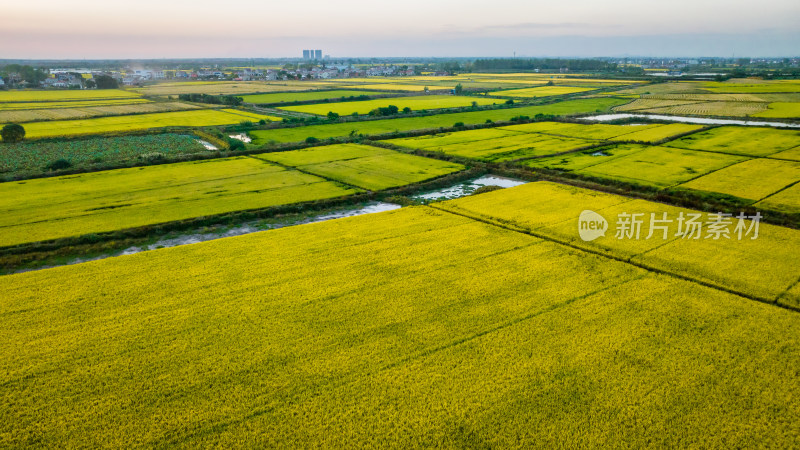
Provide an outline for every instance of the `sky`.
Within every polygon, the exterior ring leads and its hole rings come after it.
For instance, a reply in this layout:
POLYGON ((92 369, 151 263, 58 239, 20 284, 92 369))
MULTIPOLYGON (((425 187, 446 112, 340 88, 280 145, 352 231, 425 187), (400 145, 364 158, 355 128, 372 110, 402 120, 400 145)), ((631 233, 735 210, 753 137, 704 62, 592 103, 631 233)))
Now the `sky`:
POLYGON ((236 0, 137 0, 133 2, 84 0, 25 0, 6 3, 0 13, 0 59, 125 59, 225 57, 236 58, 301 57, 303 48, 318 49, 333 57, 508 57, 513 56, 542 57, 644 56, 730 56, 743 57, 800 56, 800 0, 605 0, 415 0, 391 1, 369 0, 236 0))

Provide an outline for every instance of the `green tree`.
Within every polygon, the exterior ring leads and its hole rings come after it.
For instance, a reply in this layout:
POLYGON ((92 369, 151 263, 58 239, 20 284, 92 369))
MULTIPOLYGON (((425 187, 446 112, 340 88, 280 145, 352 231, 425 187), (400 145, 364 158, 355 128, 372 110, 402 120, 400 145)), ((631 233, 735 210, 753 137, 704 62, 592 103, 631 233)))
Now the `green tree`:
POLYGON ((338 120, 340 116, 338 113, 331 111, 330 110, 327 114, 328 119, 332 121, 338 120))
POLYGON ((229 146, 229 150, 235 151, 238 150, 245 150, 246 148, 245 144, 240 140, 233 138, 229 138, 228 137, 227 142, 229 146))
POLYGON ((36 69, 30 66, 22 66, 22 70, 20 72, 24 80, 32 85, 37 86, 49 76, 44 70, 36 69))
POLYGON ((454 89, 455 94, 458 95, 462 94, 463 90, 463 87, 460 83, 456 85, 454 89))
POLYGON ((2 136, 3 141, 8 143, 21 142, 24 138, 26 133, 24 127, 18 124, 11 123, 4 126, 0 132, 0 136, 2 136))
POLYGON ((101 75, 99 76, 93 78, 98 89, 118 89, 119 85, 116 79, 108 75, 101 75))

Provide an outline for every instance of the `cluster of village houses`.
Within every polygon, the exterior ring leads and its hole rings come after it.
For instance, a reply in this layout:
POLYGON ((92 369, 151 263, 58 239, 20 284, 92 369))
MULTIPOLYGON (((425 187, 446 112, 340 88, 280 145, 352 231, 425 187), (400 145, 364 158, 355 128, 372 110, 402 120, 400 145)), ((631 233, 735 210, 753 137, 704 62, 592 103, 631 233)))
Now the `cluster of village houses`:
MULTIPOLYGON (((103 75, 110 76, 115 79, 122 85, 136 85, 159 80, 218 80, 251 81, 322 79, 382 76, 411 76, 415 74, 414 69, 391 65, 384 65, 368 67, 354 67, 350 65, 329 65, 321 67, 304 67, 293 69, 263 69, 253 68, 231 69, 174 70, 162 69, 129 69, 113 71, 95 71, 76 69, 54 69, 49 71, 49 77, 42 81, 41 88, 85 88, 88 80, 103 75)), ((0 78, 0 87, 29 87, 19 74, 11 73, 6 75, 6 79, 0 78)), ((435 73, 435 75, 448 75, 445 73, 435 73)))

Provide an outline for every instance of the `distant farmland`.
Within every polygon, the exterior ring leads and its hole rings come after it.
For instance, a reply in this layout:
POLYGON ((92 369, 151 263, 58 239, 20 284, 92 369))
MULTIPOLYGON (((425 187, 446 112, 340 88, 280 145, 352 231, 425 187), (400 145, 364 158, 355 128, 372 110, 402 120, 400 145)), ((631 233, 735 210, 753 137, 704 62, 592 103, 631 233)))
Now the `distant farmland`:
POLYGON ((604 111, 613 106, 625 103, 626 100, 603 98, 582 99, 544 105, 482 111, 440 114, 420 117, 374 120, 357 122, 307 126, 253 131, 248 133, 254 137, 254 144, 264 144, 270 141, 281 142, 295 142, 302 141, 309 137, 320 139, 343 136, 347 136, 351 133, 369 135, 375 135, 393 132, 444 127, 451 127, 457 122, 468 124, 483 124, 486 120, 503 121, 522 115, 534 116, 538 114, 567 115, 604 111))
POLYGON ((243 121, 278 120, 277 118, 230 109, 221 110, 199 110, 105 117, 92 119, 37 122, 25 125, 26 137, 33 138, 83 135, 113 132, 141 130, 164 127, 193 127, 233 124, 243 121))
POLYGON ((363 90, 332 90, 330 91, 319 91, 265 94, 247 95, 242 97, 245 102, 259 104, 268 104, 286 102, 295 102, 319 100, 336 99, 344 97, 351 97, 368 96, 382 94, 386 92, 363 90))
POLYGON ((396 106, 401 110, 407 107, 413 111, 448 108, 463 107, 469 106, 474 102, 480 105, 501 104, 501 100, 476 97, 431 95, 422 96, 387 98, 356 102, 332 103, 327 103, 315 105, 288 106, 281 108, 286 110, 314 114, 323 115, 332 112, 342 115, 349 115, 355 113, 366 114, 375 109, 392 105, 396 106))

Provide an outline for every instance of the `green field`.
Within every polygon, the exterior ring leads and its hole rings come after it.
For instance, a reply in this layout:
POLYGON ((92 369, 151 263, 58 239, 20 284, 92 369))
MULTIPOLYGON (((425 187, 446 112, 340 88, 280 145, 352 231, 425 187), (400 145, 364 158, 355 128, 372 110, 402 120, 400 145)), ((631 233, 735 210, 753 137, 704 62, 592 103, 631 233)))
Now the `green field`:
POLYGON ((152 103, 149 99, 135 98, 105 99, 87 100, 83 101, 79 100, 69 101, 44 101, 22 102, 16 102, 0 103, 0 111, 13 110, 51 109, 58 108, 74 108, 96 106, 107 106, 152 103))
POLYGON ((376 147, 354 144, 340 144, 285 152, 267 153, 256 157, 288 166, 295 167, 302 171, 369 190, 380 190, 415 183, 465 169, 462 165, 397 152, 376 147))
POLYGON ((800 211, 800 183, 796 183, 767 197, 755 205, 758 207, 763 207, 783 212, 794 213, 800 211))
POLYGON ((703 88, 709 91, 717 93, 779 93, 783 92, 790 93, 796 93, 800 92, 800 80, 751 80, 733 79, 723 82, 707 82, 703 83, 703 88))
POLYGON ((702 126, 688 124, 674 123, 672 124, 666 124, 653 127, 634 127, 635 131, 616 136, 611 140, 630 141, 653 143, 676 136, 702 129, 702 126))
POLYGON ((487 161, 508 161, 517 159, 548 155, 564 152, 596 144, 591 141, 532 133, 523 133, 502 137, 494 137, 495 130, 474 130, 474 133, 492 131, 483 136, 472 134, 473 140, 465 142, 461 141, 450 143, 462 139, 459 132, 440 135, 424 136, 416 138, 396 139, 385 141, 392 144, 410 148, 419 148, 446 154, 487 161))
MULTIPOLYGON (((553 122, 535 122, 526 124, 484 129, 455 132, 389 140, 388 143, 409 148, 441 152, 446 154, 488 161, 500 162, 535 157, 540 157, 572 151, 585 147, 601 145, 603 140, 659 140, 676 134, 685 133, 702 127, 682 124, 633 126, 597 124, 590 125, 553 122)), ((698 156, 690 154, 695 160, 698 156)), ((664 164, 663 160, 655 164, 664 164)))
POLYGON ((280 107, 285 110, 320 115, 325 115, 330 111, 341 115, 366 114, 375 109, 392 105, 396 106, 401 110, 408 107, 413 111, 462 107, 470 106, 473 102, 481 105, 502 104, 501 100, 476 97, 445 95, 425 95, 421 96, 412 96, 378 99, 354 102, 335 102, 311 105, 305 105, 280 107))
POLYGON ((352 134, 377 135, 399 131, 405 131, 446 127, 451 127, 458 122, 466 124, 478 124, 485 123, 487 119, 495 121, 506 121, 516 116, 525 115, 532 117, 538 114, 565 115, 606 111, 611 107, 625 102, 625 100, 602 98, 573 100, 545 105, 459 113, 438 114, 430 116, 366 121, 263 130, 249 131, 255 145, 263 145, 272 141, 281 143, 302 141, 309 137, 324 139, 345 136, 352 134))
MULTIPOLYGON (((800 266, 796 264, 796 250, 800 244, 800 231, 761 223, 757 240, 746 236, 739 241, 734 232, 729 239, 708 239, 705 232, 699 239, 679 238, 673 234, 678 231, 675 220, 681 212, 687 214, 697 212, 687 209, 552 183, 536 182, 513 188, 441 203, 438 207, 466 216, 516 228, 571 245, 620 258, 630 259, 646 267, 726 288, 770 302, 784 296, 800 277, 800 266), (578 235, 578 217, 587 208, 602 215, 610 223, 606 236, 585 243, 578 235), (615 237, 616 223, 620 213, 643 213, 644 223, 640 239, 619 239, 615 237), (673 221, 669 226, 669 239, 664 239, 659 232, 647 240, 650 213, 659 217, 666 212, 673 221)), ((800 296, 785 296, 780 300, 791 306, 800 306, 800 296)), ((732 233, 735 223, 730 228, 732 233)))
POLYGON ((593 90, 595 88, 560 86, 540 86, 538 87, 506 90, 491 92, 490 95, 502 97, 525 98, 532 98, 553 96, 571 94, 589 91, 593 90))
POLYGON ((594 148, 582 151, 552 157, 535 159, 525 162, 524 165, 529 167, 568 171, 579 171, 595 165, 606 163, 616 159, 628 156, 632 154, 641 152, 648 147, 637 145, 619 145, 599 148, 594 148))
POLYGON ((313 82, 303 81, 275 81, 271 82, 253 81, 244 82, 218 81, 193 81, 189 82, 177 82, 159 83, 152 85, 133 89, 133 91, 146 96, 160 96, 197 93, 213 95, 237 95, 259 93, 311 90, 319 88, 323 85, 313 82))
POLYGON ((21 123, 36 121, 81 119, 102 116, 125 115, 199 109, 201 108, 193 104, 178 102, 138 102, 131 104, 118 104, 99 106, 43 108, 20 110, 0 110, 0 123, 8 122, 21 123))
POLYGON ((791 160, 800 161, 800 146, 794 148, 776 153, 770 155, 770 158, 783 159, 787 159, 791 160))
POLYGON ((123 90, 109 89, 107 90, 18 90, 0 91, 0 103, 15 102, 47 102, 77 100, 136 98, 140 97, 139 93, 123 90))
MULTIPOLYGON (((636 151, 629 154, 581 169, 577 172, 588 175, 660 187, 666 187, 678 184, 744 160, 745 158, 736 156, 692 151, 658 146, 641 147, 641 151, 636 151)), ((636 144, 630 144, 634 149, 636 144)), ((623 153, 626 146, 622 146, 623 153)))
POLYGON ((337 99, 345 97, 356 97, 364 95, 370 96, 373 95, 385 94, 385 92, 376 91, 354 90, 332 90, 328 91, 310 91, 302 92, 274 93, 250 95, 242 96, 244 102, 258 104, 270 104, 286 102, 294 102, 320 100, 337 99))
POLYGON ((122 132, 174 126, 185 127, 192 127, 235 124, 244 121, 256 121, 260 119, 271 120, 278 120, 277 118, 259 115, 238 110, 230 109, 210 110, 198 110, 160 113, 105 117, 82 120, 72 120, 41 122, 25 124, 26 138, 40 138, 122 132))
POLYGON ((800 180, 800 162, 785 161, 761 158, 745 161, 691 181, 680 186, 686 188, 726 194, 744 199, 755 200, 760 200, 800 180))
POLYGON ((138 158, 156 159, 160 156, 171 156, 184 153, 198 153, 207 151, 196 136, 176 134, 156 134, 152 135, 113 137, 94 137, 85 139, 64 141, 44 140, 15 143, 5 143, 0 146, 0 177, 40 173, 46 171, 45 166, 63 158, 77 168, 88 168, 96 164, 120 163, 126 161, 134 161, 138 158))
POLYGON ((576 219, 583 208, 601 210, 599 204, 659 209, 662 205, 541 182, 446 203, 457 215, 425 206, 306 225, 0 278, 2 326, 0 358, 0 442, 6 447, 226 447, 313 448, 709 447, 713 448, 792 447, 800 433, 800 386, 795 379, 800 360, 800 315, 734 294, 742 288, 796 297, 798 231, 763 225, 760 239, 743 241, 674 241, 636 261, 664 268, 661 275, 627 263, 559 244, 561 222, 576 236, 576 219), (699 284, 695 279, 732 290, 728 292, 699 284))
POLYGON ((646 146, 634 144, 626 144, 612 147, 607 147, 531 161, 524 163, 530 167, 543 168, 570 171, 596 177, 616 180, 650 186, 667 187, 682 183, 718 169, 743 161, 747 157, 715 153, 678 149, 660 146, 646 146))
POLYGON ((575 124, 551 122, 535 122, 537 123, 500 127, 504 130, 534 132, 577 138, 598 140, 652 142, 657 142, 675 136, 702 129, 703 127, 698 125, 680 124, 621 125, 597 124, 575 124))
POLYGON ((766 156, 800 146, 800 130, 782 130, 778 129, 743 126, 724 126, 715 128, 702 132, 693 134, 670 142, 664 145, 673 147, 720 152, 752 156, 766 156))
POLYGON ((754 117, 775 118, 800 118, 800 103, 796 102, 775 102, 768 104, 766 111, 759 112, 753 115, 754 117))
POLYGON ((254 158, 238 157, 233 158, 151 166, 14 182, 0 183, 0 246, 5 246, 130 228, 223 213, 348 195, 358 191, 314 176, 283 168, 254 158))

